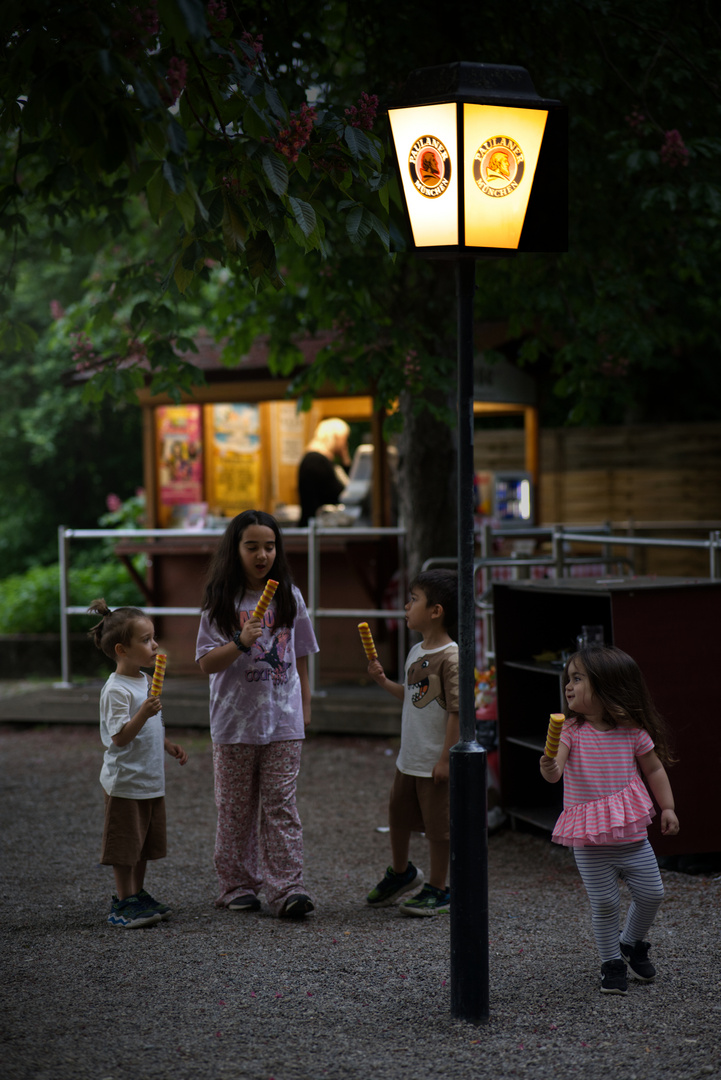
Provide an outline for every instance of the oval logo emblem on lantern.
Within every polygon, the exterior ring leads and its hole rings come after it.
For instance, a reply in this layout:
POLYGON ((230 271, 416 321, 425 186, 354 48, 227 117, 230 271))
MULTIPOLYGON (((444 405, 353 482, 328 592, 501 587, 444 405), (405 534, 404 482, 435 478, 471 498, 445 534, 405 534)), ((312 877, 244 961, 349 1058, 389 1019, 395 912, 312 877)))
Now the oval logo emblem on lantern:
POLYGON ((409 155, 409 171, 416 190, 426 198, 436 198, 444 193, 449 185, 451 174, 451 162, 449 153, 442 141, 432 135, 424 135, 414 142, 409 155))
POLYGON ((515 191, 522 181, 525 161, 522 149, 514 140, 506 136, 493 136, 485 141, 476 152, 473 163, 473 173, 475 181, 480 190, 490 197, 504 197, 515 191))

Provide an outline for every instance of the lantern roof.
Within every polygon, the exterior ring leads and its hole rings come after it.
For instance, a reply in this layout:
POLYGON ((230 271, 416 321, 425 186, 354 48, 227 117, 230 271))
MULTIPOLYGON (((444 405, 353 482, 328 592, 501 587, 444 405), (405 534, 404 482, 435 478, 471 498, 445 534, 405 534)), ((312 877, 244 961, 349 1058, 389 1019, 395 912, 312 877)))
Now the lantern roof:
POLYGON ((521 66, 465 62, 456 62, 448 64, 412 70, 393 104, 397 107, 455 101, 462 101, 472 103, 505 105, 530 108, 546 108, 559 102, 549 99, 543 99, 538 95, 528 71, 521 66))

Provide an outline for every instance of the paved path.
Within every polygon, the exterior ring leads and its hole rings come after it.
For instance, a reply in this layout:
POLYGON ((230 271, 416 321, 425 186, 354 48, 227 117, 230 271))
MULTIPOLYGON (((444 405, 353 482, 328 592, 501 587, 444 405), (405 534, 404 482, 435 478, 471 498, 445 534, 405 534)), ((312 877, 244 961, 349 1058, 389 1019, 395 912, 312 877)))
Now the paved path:
MULTIPOLYGON (((53 681, 0 680, 0 723, 34 724, 38 721, 51 724, 86 724, 97 726, 99 713, 99 697, 103 679, 82 681, 67 688, 53 681)), ((401 710, 398 702, 374 684, 326 687, 313 698, 313 724, 316 731, 342 734, 399 735, 401 710)), ((202 679, 168 677, 163 686, 163 706, 166 723, 177 727, 208 728, 208 682, 202 679)))
MULTIPOLYGON (((168 761, 169 856, 149 869, 147 887, 174 908, 173 919, 144 931, 112 930, 106 922, 111 882, 109 870, 96 865, 103 806, 98 779, 101 750, 95 728, 64 725, 38 727, 0 725, 0 829, 3 862, 0 917, 2 1045, 0 1063, 4 1080, 408 1080, 443 1075, 455 1080, 583 1080, 600 1075, 620 1080, 678 1080, 721 1075, 719 1032, 721 1025, 721 882, 665 871, 667 898, 653 932, 653 957, 660 970, 654 985, 633 984, 626 999, 601 996, 585 896, 569 854, 537 836, 503 830, 489 839, 491 1010, 490 1023, 479 1030, 450 1016, 449 919, 403 919, 395 908, 373 911, 362 900, 388 862, 388 839, 382 827, 395 757, 391 739, 317 736, 306 742, 298 796, 305 832, 307 885, 317 899, 317 913, 301 924, 288 924, 268 914, 240 915, 214 909, 212 762, 208 734, 188 729, 170 733, 188 746, 192 758, 184 769, 168 761)), ((411 858, 427 868, 425 840, 414 837, 411 858)))

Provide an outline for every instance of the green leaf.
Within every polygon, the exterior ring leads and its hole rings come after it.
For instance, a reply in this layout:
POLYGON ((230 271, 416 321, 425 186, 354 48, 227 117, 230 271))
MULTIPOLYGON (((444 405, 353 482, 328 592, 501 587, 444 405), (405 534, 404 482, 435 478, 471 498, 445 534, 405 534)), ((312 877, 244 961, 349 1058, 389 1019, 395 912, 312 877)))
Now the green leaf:
POLYGON ((349 213, 346 219, 346 230, 350 240, 354 243, 359 243, 366 239, 373 227, 371 219, 372 215, 362 206, 356 206, 349 213))
POLYGON ((163 104, 157 91, 154 85, 151 83, 138 72, 136 72, 133 81, 135 92, 140 103, 143 107, 151 112, 162 108, 163 104))
POLYGON ((185 191, 185 173, 176 165, 167 160, 163 164, 162 172, 165 179, 172 192, 176 195, 179 195, 185 191))
POLYGON ((130 176, 127 186, 128 195, 135 195, 144 190, 154 174, 160 170, 161 162, 154 160, 146 160, 140 163, 136 171, 130 176))
POLYGON ((368 137, 362 129, 347 125, 344 130, 344 140, 356 160, 360 161, 365 158, 369 158, 380 165, 380 156, 375 141, 368 137))
POLYGON ((244 134, 255 139, 260 139, 268 137, 271 129, 265 117, 254 102, 250 101, 247 105, 243 113, 242 124, 244 134))
POLYGON ((171 117, 167 131, 167 143, 171 151, 179 156, 183 155, 187 150, 187 139, 185 131, 175 119, 171 117))
POLYGON ((185 269, 196 272, 197 264, 204 258, 204 251, 202 245, 196 241, 192 241, 186 248, 182 256, 182 264, 185 269))
POLYGON ((257 236, 251 239, 248 243, 246 251, 248 268, 253 282, 259 282, 266 276, 272 277, 277 273, 276 266, 276 255, 275 248, 267 232, 260 232, 257 236))
POLYGON ((188 40, 198 41, 205 37, 208 32, 202 0, 158 0, 158 13, 169 34, 176 42, 181 44, 188 40))
POLYGON ((223 236, 227 249, 231 252, 236 253, 244 250, 247 231, 244 223, 234 204, 227 196, 223 196, 223 207, 222 228, 223 236))
POLYGON ((304 154, 300 154, 297 162, 295 163, 297 171, 304 181, 308 181, 311 171, 311 161, 308 155, 304 154))
POLYGON ((190 233, 194 230, 195 225, 197 208, 196 201, 192 193, 186 189, 175 199, 175 206, 180 214, 187 232, 190 233))
POLYGON ((16 348, 20 351, 25 350, 29 351, 33 349, 38 340, 38 334, 29 324, 21 322, 15 324, 15 332, 16 348))
POLYGON ((284 161, 278 156, 267 152, 263 157, 262 162, 262 167, 271 188, 276 195, 280 197, 286 194, 288 183, 288 171, 284 161))
POLYGON ((315 231, 317 221, 315 212, 312 206, 303 200, 290 196, 289 203, 296 221, 302 230, 305 236, 308 237, 315 231))
POLYGON ((267 103, 271 111, 276 118, 282 122, 287 120, 288 114, 284 104, 278 93, 272 85, 265 85, 264 95, 267 103))
POLYGON ((389 231, 387 227, 377 216, 367 209, 364 209, 364 217, 370 220, 371 228, 378 235, 387 251, 390 244, 389 235, 389 231))
POLYGON ((175 266, 173 274, 173 278, 177 287, 181 294, 185 293, 187 289, 192 283, 195 276, 193 270, 189 270, 183 266, 182 259, 179 258, 175 266))
POLYGON ((147 184, 146 191, 150 213, 156 222, 160 222, 165 215, 173 206, 173 200, 171 191, 164 177, 164 170, 159 169, 147 184))

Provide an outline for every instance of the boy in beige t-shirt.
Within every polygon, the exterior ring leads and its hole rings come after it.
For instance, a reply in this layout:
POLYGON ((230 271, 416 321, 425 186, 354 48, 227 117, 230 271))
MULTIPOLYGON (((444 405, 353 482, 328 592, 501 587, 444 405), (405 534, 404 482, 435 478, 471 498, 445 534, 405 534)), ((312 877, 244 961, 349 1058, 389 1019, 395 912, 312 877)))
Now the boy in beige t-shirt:
POLYGON ((389 819, 392 861, 381 881, 367 896, 367 903, 374 907, 390 906, 399 897, 423 883, 423 874, 408 860, 411 831, 424 832, 429 842, 430 856, 430 881, 413 897, 402 904, 400 910, 404 915, 429 916, 447 912, 450 906, 450 895, 447 885, 450 846, 449 827, 449 750, 459 740, 458 695, 458 647, 453 638, 457 616, 457 573, 447 570, 429 570, 418 575, 411 584, 409 601, 406 605, 407 627, 422 634, 423 640, 411 648, 406 661, 404 684, 388 680, 377 658, 369 663, 368 672, 376 682, 403 703, 401 742, 389 804, 389 819))

